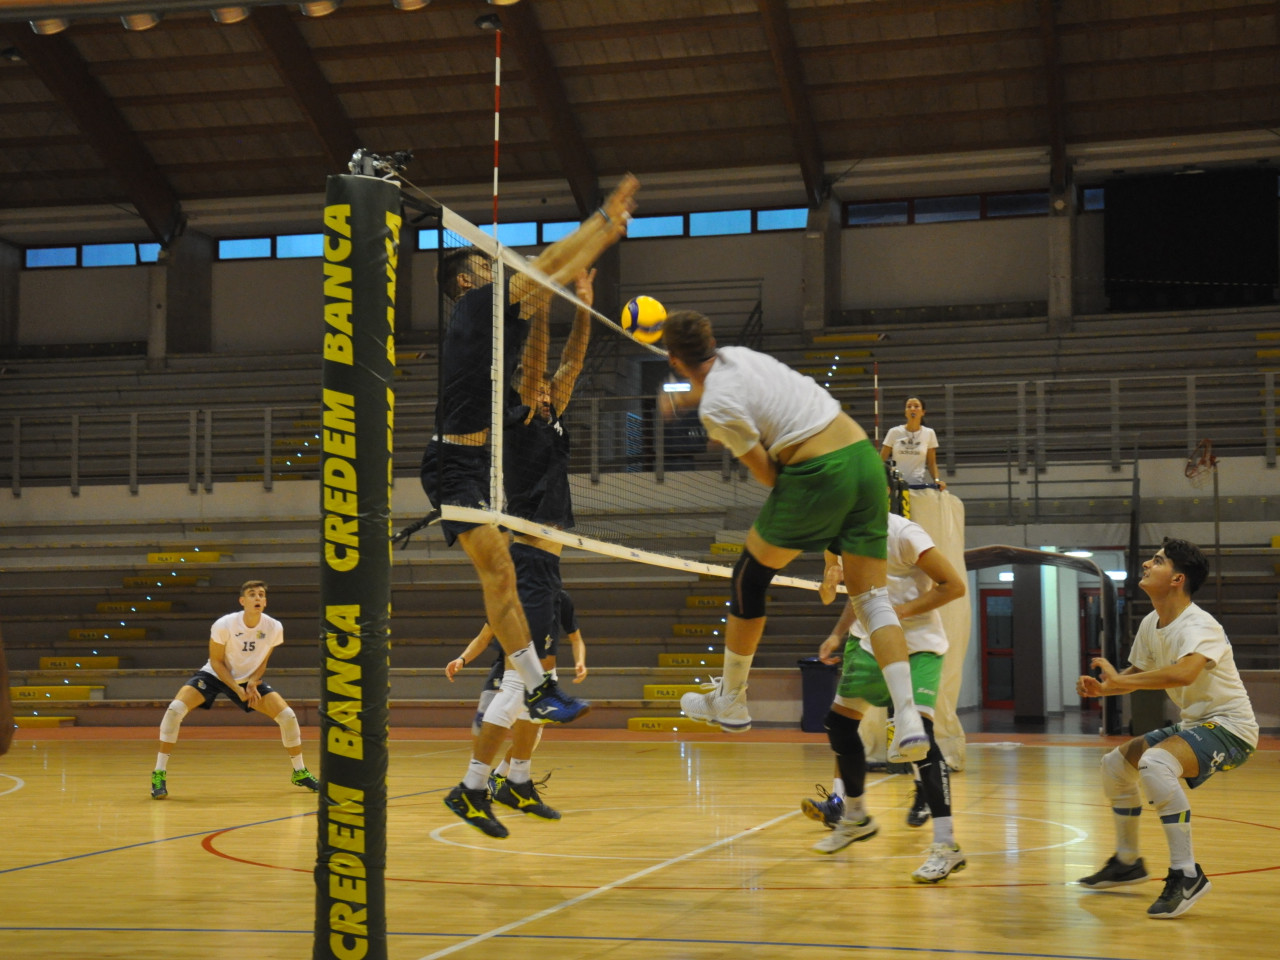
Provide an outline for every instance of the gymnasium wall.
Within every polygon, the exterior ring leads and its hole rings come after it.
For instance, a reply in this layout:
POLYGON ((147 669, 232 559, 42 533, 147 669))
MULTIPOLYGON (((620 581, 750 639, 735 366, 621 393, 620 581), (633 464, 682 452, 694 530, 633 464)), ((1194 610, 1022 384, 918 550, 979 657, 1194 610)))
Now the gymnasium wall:
MULTIPOLYGON (((1047 300, 1047 218, 1034 218, 850 229, 842 231, 842 307, 846 309, 1047 300)), ((766 327, 781 330, 798 328, 801 316, 802 230, 741 236, 642 240, 622 244, 620 252, 621 279, 630 287, 656 282, 760 278, 763 282, 766 327)), ((18 344, 70 344, 148 339, 149 273, 159 267, 20 270, 18 344)), ((315 326, 322 302, 318 260, 215 262, 212 293, 213 339, 215 352, 304 351, 316 349, 315 326)), ((410 259, 414 312, 410 327, 422 331, 434 330, 434 252, 415 252, 410 259)), ((1076 243, 1080 264, 1101 263, 1101 231, 1082 215, 1076 243)))

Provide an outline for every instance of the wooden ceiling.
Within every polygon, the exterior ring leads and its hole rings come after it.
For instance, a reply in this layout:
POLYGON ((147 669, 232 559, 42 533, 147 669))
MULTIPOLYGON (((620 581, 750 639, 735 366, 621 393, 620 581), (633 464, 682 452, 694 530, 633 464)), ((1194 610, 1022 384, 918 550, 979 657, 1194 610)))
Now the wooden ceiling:
POLYGON ((315 202, 329 173, 343 172, 353 149, 414 150, 409 179, 436 195, 480 196, 492 179, 495 35, 476 26, 477 18, 496 13, 502 22, 501 165, 503 188, 575 214, 592 208, 601 190, 625 170, 663 186, 671 203, 685 209, 715 203, 718 192, 765 189, 771 202, 810 206, 832 193, 843 199, 927 190, 902 171, 930 169, 935 182, 983 168, 1039 188, 1127 164, 1122 144, 1145 142, 1171 165, 1199 157, 1266 162, 1280 154, 1280 2, 1273 0, 526 0, 502 7, 475 0, 436 0, 415 11, 397 10, 391 0, 348 0, 327 17, 304 17, 298 5, 249 2, 250 16, 235 25, 214 23, 210 2, 0 1, 0 238, 23 242, 21 223, 84 223, 84 208, 133 211, 114 230, 168 238, 189 215, 234 203, 262 211, 315 202), (143 32, 123 29, 121 12, 164 11, 160 24, 143 32), (70 20, 64 32, 38 36, 26 22, 48 16, 70 20))

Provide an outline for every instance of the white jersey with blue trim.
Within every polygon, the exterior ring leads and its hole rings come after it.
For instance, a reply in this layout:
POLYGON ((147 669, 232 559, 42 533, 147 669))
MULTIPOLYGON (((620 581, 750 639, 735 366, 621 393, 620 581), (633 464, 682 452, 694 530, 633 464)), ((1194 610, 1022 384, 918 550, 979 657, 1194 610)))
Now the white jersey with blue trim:
MULTIPOLYGON (((224 659, 233 677, 238 682, 243 682, 255 672, 272 649, 284 642, 282 624, 265 613, 261 614, 258 624, 250 628, 244 622, 244 610, 221 617, 212 625, 210 637, 212 641, 223 645, 225 649, 224 659)), ((209 673, 214 673, 211 661, 207 661, 202 670, 209 673)))

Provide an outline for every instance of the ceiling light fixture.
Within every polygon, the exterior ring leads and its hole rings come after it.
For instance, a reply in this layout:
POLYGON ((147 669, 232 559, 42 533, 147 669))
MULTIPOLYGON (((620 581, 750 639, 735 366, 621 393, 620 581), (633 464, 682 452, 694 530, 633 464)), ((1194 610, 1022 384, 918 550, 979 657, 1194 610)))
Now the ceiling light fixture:
POLYGON ((430 0, 392 0, 393 5, 397 10, 404 11, 415 11, 423 8, 429 5, 430 0))
POLYGON ((131 31, 144 31, 155 27, 160 21, 160 15, 153 13, 123 14, 121 21, 125 29, 131 31))
POLYGON ((61 18, 44 18, 30 21, 30 25, 34 33, 41 35, 53 35, 66 30, 69 25, 69 21, 61 18))
POLYGON ((305 16, 312 17, 322 17, 330 14, 337 10, 340 5, 340 0, 322 0, 322 2, 312 2, 300 4, 300 10, 305 16))
POLYGON ((248 7, 240 6, 221 6, 212 8, 210 12, 213 20, 218 23, 225 25, 238 23, 248 18, 250 12, 248 7))
POLYGON ((504 6, 513 5, 520 0, 487 0, 492 5, 504 6))
POLYGON ((499 16, 494 13, 478 16, 474 22, 476 27, 483 31, 501 31, 501 21, 499 16))

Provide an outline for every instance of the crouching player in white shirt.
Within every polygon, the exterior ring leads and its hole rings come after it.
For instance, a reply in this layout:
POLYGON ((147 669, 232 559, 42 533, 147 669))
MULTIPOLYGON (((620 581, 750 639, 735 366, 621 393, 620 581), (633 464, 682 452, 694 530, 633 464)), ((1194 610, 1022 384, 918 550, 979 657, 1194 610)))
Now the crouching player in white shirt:
POLYGON ((1138 851, 1138 827, 1142 806, 1139 788, 1160 817, 1170 854, 1170 866, 1162 893, 1146 911, 1150 918, 1167 919, 1181 915, 1212 888, 1193 852, 1189 801, 1180 781, 1195 789, 1218 771, 1232 769, 1246 762, 1257 747, 1259 730, 1248 695, 1235 666, 1232 647, 1221 625, 1190 599, 1207 577, 1209 566, 1199 548, 1185 540, 1166 538, 1154 557, 1144 563, 1140 585, 1155 607, 1142 621, 1129 656, 1130 666, 1119 672, 1106 658, 1095 658, 1091 664, 1101 676, 1080 676, 1076 690, 1081 696, 1094 697, 1125 694, 1132 690, 1166 690, 1180 710, 1179 722, 1131 740, 1105 755, 1101 764, 1104 791, 1113 809, 1117 850, 1097 873, 1078 880, 1082 886, 1095 890, 1143 882, 1149 877, 1138 851))

